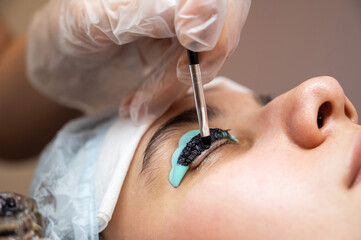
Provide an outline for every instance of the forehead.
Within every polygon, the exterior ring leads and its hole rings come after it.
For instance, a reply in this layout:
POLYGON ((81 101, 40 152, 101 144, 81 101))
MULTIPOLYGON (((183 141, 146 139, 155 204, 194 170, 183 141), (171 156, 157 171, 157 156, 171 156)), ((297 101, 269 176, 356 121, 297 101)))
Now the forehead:
MULTIPOLYGON (((255 99, 252 92, 246 93, 229 89, 225 87, 213 87, 215 88, 205 89, 205 99, 208 106, 213 106, 218 108, 222 110, 226 113, 230 110, 241 107, 245 110, 251 108, 259 107, 258 103, 255 99)), ((193 93, 189 93, 183 98, 175 102, 169 110, 161 117, 159 122, 163 122, 171 117, 176 115, 182 112, 187 109, 191 108, 195 106, 194 100, 193 93)))

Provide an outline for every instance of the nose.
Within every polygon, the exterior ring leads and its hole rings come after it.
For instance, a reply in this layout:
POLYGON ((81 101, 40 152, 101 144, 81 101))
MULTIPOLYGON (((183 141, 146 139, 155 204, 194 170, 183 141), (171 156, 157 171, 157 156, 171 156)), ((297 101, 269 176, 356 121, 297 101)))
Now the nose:
POLYGON ((358 119, 357 112, 352 104, 345 95, 341 86, 334 78, 328 77, 318 77, 309 80, 292 90, 286 100, 285 123, 287 134, 292 141, 303 148, 310 149, 318 146, 327 139, 327 137, 338 124, 346 120, 357 123, 358 119))

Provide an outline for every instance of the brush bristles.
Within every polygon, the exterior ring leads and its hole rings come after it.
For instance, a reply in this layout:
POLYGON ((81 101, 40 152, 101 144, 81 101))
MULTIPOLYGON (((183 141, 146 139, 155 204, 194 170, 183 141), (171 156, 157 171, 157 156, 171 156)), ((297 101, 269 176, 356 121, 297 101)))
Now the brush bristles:
POLYGON ((210 136, 202 137, 201 139, 202 143, 206 146, 210 146, 212 142, 211 141, 211 136, 209 135, 210 136))

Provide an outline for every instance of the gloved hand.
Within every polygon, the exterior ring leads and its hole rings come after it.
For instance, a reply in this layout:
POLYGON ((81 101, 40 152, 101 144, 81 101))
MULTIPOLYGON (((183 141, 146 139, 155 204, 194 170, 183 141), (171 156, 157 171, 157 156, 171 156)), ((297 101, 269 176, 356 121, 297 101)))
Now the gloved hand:
POLYGON ((34 17, 29 33, 27 63, 30 82, 47 95, 65 104, 90 112, 119 104, 122 99, 121 112, 130 114, 133 120, 140 121, 146 118, 155 118, 164 112, 175 100, 184 95, 191 82, 185 48, 199 53, 200 64, 203 82, 208 82, 214 78, 226 59, 234 50, 238 43, 240 33, 248 13, 251 0, 102 0, 53 0, 34 17))

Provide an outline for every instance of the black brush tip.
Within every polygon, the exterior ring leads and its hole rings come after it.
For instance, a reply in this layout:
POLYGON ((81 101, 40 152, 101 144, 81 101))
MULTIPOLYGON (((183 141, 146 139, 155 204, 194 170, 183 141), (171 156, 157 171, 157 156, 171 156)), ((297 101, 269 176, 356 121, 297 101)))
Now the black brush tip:
POLYGON ((207 147, 210 147, 211 145, 211 136, 205 136, 207 137, 202 137, 201 140, 203 144, 207 147))

